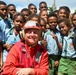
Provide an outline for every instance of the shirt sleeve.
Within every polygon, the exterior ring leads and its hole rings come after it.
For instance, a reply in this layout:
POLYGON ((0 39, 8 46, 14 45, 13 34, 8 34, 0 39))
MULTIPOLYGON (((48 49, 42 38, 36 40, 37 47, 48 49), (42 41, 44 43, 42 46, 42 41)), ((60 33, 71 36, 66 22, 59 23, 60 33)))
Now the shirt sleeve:
POLYGON ((17 69, 18 63, 18 53, 16 49, 16 48, 15 44, 11 49, 6 58, 6 62, 4 63, 3 70, 3 74, 6 75, 16 75, 16 73, 19 69, 18 67, 17 69))
POLYGON ((48 75, 49 68, 48 61, 48 55, 47 51, 46 51, 42 53, 42 56, 40 62, 40 68, 36 68, 34 69, 35 73, 35 75, 48 75))

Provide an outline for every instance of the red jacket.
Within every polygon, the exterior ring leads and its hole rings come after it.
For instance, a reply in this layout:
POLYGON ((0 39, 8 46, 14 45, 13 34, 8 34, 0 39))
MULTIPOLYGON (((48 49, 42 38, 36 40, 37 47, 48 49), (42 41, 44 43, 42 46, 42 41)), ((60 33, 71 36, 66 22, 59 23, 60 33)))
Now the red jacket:
POLYGON ((30 67, 34 69, 35 75, 48 75, 48 57, 47 50, 45 50, 42 46, 38 45, 36 45, 36 46, 32 48, 27 45, 22 43, 23 42, 19 42, 15 44, 11 49, 7 56, 6 61, 3 68, 3 74, 6 75, 16 75, 16 72, 21 68, 30 68, 30 67))

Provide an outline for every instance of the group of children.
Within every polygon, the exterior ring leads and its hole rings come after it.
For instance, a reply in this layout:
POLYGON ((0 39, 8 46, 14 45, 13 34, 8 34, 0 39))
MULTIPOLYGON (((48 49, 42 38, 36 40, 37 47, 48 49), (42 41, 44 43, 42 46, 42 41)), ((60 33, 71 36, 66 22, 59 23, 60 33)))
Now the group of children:
POLYGON ((66 6, 61 6, 57 12, 58 13, 52 12, 54 13, 48 13, 48 10, 47 3, 43 1, 39 3, 39 9, 40 11, 38 15, 37 13, 37 9, 35 5, 31 3, 31 4, 28 5, 28 8, 23 8, 20 13, 16 11, 16 8, 14 4, 9 4, 8 6, 5 2, 1 1, 0 2, 0 70, 1 68, 0 73, 3 75, 76 75, 76 46, 75 48, 76 42, 76 13, 74 13, 70 16, 71 13, 69 8, 66 6))

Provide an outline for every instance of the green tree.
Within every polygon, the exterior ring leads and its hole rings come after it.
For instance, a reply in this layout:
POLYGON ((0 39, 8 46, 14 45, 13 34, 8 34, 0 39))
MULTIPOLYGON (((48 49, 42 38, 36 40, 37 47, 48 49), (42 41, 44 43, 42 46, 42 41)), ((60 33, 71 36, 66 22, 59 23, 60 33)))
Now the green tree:
POLYGON ((53 8, 52 7, 48 7, 49 13, 52 13, 53 12, 53 8))
POLYGON ((76 9, 73 11, 76 12, 76 9))

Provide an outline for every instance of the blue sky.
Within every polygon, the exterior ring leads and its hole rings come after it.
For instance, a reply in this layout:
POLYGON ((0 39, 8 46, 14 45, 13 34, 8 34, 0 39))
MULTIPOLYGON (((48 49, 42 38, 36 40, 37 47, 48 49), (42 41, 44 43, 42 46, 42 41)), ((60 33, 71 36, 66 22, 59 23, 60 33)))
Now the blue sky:
MULTIPOLYGON (((23 8, 28 6, 29 3, 32 3, 36 5, 37 7, 38 8, 39 8, 39 4, 41 1, 45 1, 47 3, 48 7, 51 7, 53 5, 53 1, 55 0, 1 0, 7 3, 8 4, 12 3, 16 5, 17 9, 17 11, 19 11, 23 8)), ((73 13, 76 8, 76 0, 56 0, 56 3, 57 9, 61 6, 68 6, 70 9, 72 13, 73 13)))

